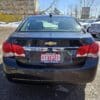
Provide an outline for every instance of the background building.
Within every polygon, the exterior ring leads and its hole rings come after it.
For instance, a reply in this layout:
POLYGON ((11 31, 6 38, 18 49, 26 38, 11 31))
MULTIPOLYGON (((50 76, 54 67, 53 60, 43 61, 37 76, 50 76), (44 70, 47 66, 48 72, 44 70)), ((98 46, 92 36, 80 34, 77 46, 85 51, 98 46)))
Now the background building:
POLYGON ((8 0, 8 3, 7 0, 5 0, 1 2, 0 5, 0 12, 2 13, 11 14, 24 15, 30 15, 34 14, 34 10, 36 10, 34 4, 36 0, 8 0))

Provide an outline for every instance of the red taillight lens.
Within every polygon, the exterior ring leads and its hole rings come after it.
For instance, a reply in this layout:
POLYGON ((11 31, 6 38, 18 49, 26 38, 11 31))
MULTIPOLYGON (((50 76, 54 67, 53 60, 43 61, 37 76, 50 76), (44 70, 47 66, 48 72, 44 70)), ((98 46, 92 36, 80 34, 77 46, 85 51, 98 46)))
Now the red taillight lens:
POLYGON ((96 43, 92 43, 94 44, 91 44, 89 49, 89 53, 96 54, 99 52, 99 45, 96 43))
POLYGON ((3 52, 8 53, 12 52, 12 48, 10 43, 5 42, 3 45, 3 52))
POLYGON ((3 50, 4 56, 9 57, 13 56, 17 56, 24 57, 25 55, 25 53, 23 47, 19 46, 21 45, 12 44, 8 42, 5 42, 3 45, 3 50))
POLYGON ((13 51, 15 56, 25 56, 24 50, 23 47, 20 46, 15 44, 12 44, 13 51))
POLYGON ((89 50, 89 45, 84 46, 80 47, 77 51, 77 56, 86 56, 89 50))
POLYGON ((97 57, 98 55, 99 49, 99 45, 97 43, 93 43, 88 45, 82 46, 77 50, 76 57, 97 57))

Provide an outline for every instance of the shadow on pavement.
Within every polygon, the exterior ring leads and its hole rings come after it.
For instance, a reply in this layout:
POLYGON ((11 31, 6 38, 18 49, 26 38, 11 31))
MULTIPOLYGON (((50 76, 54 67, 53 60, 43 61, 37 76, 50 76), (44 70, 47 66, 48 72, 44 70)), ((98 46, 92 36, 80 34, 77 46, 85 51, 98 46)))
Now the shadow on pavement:
MULTIPOLYGON (((86 87, 82 86, 77 86, 72 89, 73 86, 71 85, 66 85, 65 90, 64 89, 60 90, 59 89, 57 90, 56 86, 40 85, 24 85, 20 84, 22 85, 13 85, 9 87, 11 88, 8 88, 8 96, 7 100, 85 100, 85 96, 84 89, 86 87), (70 91, 67 89, 71 89, 70 91)), ((62 87, 63 89, 63 84, 62 87)))
POLYGON ((4 75, 1 69, 2 69, 2 63, 0 66, 0 100, 85 100, 85 85, 78 85, 64 84, 60 84, 58 85, 54 84, 38 85, 34 85, 20 84, 16 84, 8 82, 4 76, 4 75))

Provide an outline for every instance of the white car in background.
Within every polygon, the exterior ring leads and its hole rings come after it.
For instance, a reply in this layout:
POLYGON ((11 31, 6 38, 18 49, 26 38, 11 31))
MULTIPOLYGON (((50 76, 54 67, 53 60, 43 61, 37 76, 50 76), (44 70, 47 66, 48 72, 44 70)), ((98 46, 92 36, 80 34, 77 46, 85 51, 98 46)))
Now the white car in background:
POLYGON ((80 20, 80 24, 85 28, 87 29, 87 28, 91 26, 91 24, 96 20, 94 19, 87 19, 83 20, 80 20))

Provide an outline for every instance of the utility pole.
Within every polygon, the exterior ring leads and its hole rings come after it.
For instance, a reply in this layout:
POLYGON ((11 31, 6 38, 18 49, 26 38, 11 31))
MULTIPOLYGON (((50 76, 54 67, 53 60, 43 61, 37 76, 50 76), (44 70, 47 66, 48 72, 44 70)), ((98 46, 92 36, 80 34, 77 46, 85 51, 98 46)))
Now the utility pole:
POLYGON ((39 1, 38 0, 34 0, 34 15, 35 15, 39 14, 39 10, 38 5, 39 1))

